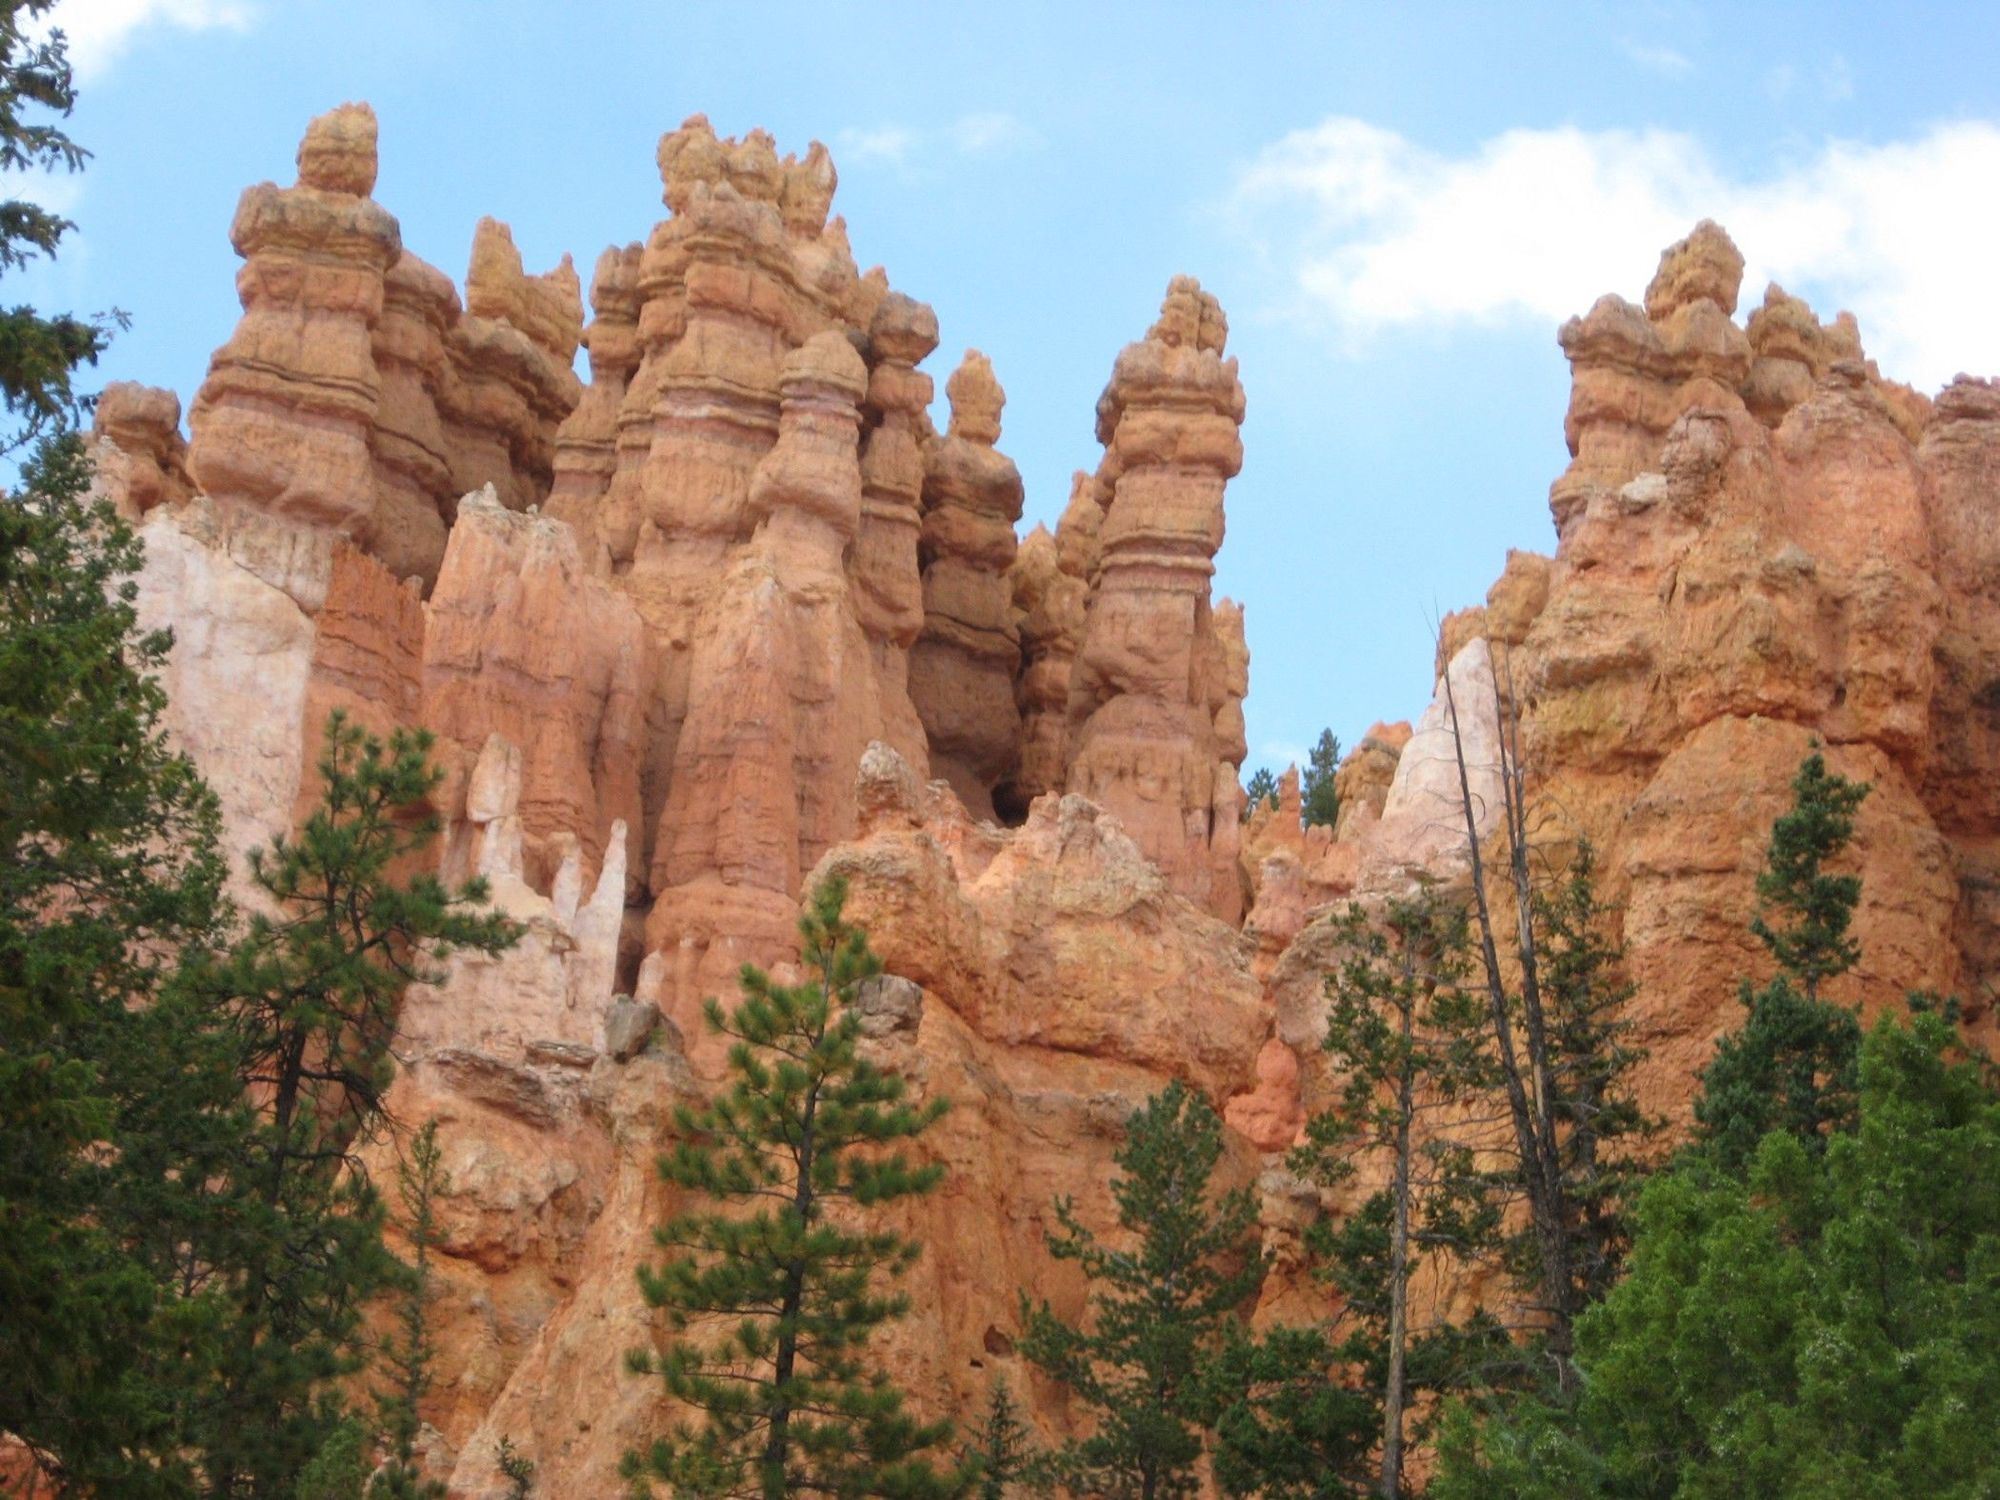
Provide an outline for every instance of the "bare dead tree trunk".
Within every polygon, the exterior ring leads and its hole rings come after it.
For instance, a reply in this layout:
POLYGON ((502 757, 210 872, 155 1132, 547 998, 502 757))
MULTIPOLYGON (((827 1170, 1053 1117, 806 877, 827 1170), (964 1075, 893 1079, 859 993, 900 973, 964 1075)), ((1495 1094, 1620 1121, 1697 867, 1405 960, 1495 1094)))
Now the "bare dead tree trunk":
POLYGON ((1533 925, 1524 782, 1516 738, 1510 754, 1508 714, 1496 706, 1509 873, 1517 904, 1517 949, 1522 971, 1522 1010, 1528 1050, 1526 1078, 1517 1046, 1500 964, 1455 692, 1448 667, 1443 676, 1466 832, 1472 884, 1480 928, 1481 950, 1496 1043, 1538 1255, 1539 1290, 1559 1383, 1568 1385, 1573 1344, 1573 1283, 1568 1264, 1567 1213, 1549 1082, 1549 1049, 1539 983, 1539 966, 1533 925))
POLYGON ((1412 1126, 1414 1111, 1414 1082, 1411 1063, 1414 997, 1406 992, 1401 1006, 1402 1066, 1398 1084, 1398 1108, 1393 1181, 1394 1211, 1390 1249, 1390 1321, 1380 1485, 1382 1500, 1399 1500, 1403 1459, 1408 1307, 1408 1275, 1412 1182, 1412 1126))

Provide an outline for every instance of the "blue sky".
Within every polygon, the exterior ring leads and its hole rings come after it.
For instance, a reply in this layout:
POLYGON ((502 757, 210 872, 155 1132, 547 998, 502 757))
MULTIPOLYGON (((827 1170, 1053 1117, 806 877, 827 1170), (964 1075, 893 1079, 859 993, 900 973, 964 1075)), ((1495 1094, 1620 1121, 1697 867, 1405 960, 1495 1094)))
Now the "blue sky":
POLYGON ((415 252, 461 277, 478 216, 508 220, 532 270, 642 237, 663 212, 652 154, 659 134, 699 109, 730 135, 762 124, 788 152, 821 138, 833 149, 856 259, 937 308, 944 342, 930 364, 940 383, 968 344, 988 353, 1009 395, 1002 446, 1024 471, 1029 522, 1055 519, 1074 468, 1094 466, 1093 404, 1119 348, 1149 324, 1170 274, 1189 271, 1223 300, 1248 396, 1245 472, 1232 485, 1217 587, 1248 606, 1251 765, 1296 758, 1328 724, 1350 745, 1374 718, 1414 717, 1428 697, 1435 614, 1482 598, 1510 546, 1551 550, 1546 488, 1562 467, 1567 377, 1554 329, 1607 290, 1638 297, 1662 248, 1705 214, 1729 226, 1749 260, 1746 304, 1775 276, 1823 313, 1850 306, 1884 371, 1930 390, 1958 370, 2000 374, 2000 7, 1839 5, 1014 4, 733 4, 632 0, 60 0, 83 88, 72 131, 96 156, 86 175, 47 188, 81 226, 60 262, 13 279, 16 299, 133 316, 101 372, 192 392, 237 315, 227 225, 242 186, 293 177, 292 153, 307 118, 345 99, 369 99, 382 118, 378 192, 415 252))

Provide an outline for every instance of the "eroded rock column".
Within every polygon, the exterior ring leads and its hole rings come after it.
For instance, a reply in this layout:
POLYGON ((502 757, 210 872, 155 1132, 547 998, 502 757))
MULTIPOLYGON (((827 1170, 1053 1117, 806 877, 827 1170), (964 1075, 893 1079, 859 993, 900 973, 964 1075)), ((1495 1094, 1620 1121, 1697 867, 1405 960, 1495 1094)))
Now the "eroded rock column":
POLYGON ((911 655, 910 692, 929 739, 933 774, 946 779, 975 817, 994 815, 994 788, 1011 777, 1018 757, 1021 725, 1013 687, 1021 656, 1011 588, 1006 575, 1016 551, 1014 525, 1022 512, 1023 490, 1017 467, 996 450, 1005 396, 985 355, 970 349, 946 385, 952 416, 947 436, 929 452, 924 478, 922 535, 924 630, 911 655))
POLYGON ((830 330, 810 340, 783 363, 780 438, 753 473, 746 502, 758 528, 716 591, 716 620, 692 653, 688 709, 675 748, 671 782, 656 844, 655 883, 661 894, 647 926, 648 946, 669 955, 668 1010, 697 1038, 700 999, 725 987, 741 961, 774 962, 790 949, 802 876, 831 844, 854 829, 854 770, 881 717, 872 685, 870 648, 850 605, 844 565, 861 520, 862 484, 857 448, 867 369, 843 333, 830 330))
POLYGON ((616 471, 618 416, 641 356, 638 335, 640 245, 606 248, 595 267, 590 295, 594 318, 583 335, 592 377, 575 409, 557 431, 547 513, 572 525, 602 569, 609 570, 609 543, 603 535, 600 509, 616 471))
POLYGON ((218 350, 191 412, 190 470, 201 489, 223 507, 248 507, 354 535, 369 523, 376 504, 371 439, 381 391, 371 341, 383 308, 385 275, 401 253, 399 225, 371 196, 377 169, 376 116, 366 104, 346 104, 312 121, 298 151, 298 184, 288 189, 264 182, 243 192, 231 230, 231 242, 246 263, 236 278, 244 316, 229 341, 218 350))
POLYGON ((872 424, 861 454, 863 489, 861 518, 851 570, 857 612, 873 651, 885 718, 883 737, 923 776, 930 760, 924 726, 909 693, 910 653, 924 629, 926 617, 918 559, 925 463, 920 441, 928 427, 926 412, 933 395, 932 378, 914 368, 938 345, 937 322, 931 308, 899 293, 885 295, 871 319, 868 343, 875 364, 869 375, 867 411, 872 424))
POLYGON ((1112 810, 1182 894, 1233 921, 1242 908, 1232 845, 1240 798, 1233 775, 1217 775, 1228 750, 1241 760, 1240 740, 1225 747, 1219 734, 1232 655, 1219 636, 1209 598, 1214 556, 1224 539, 1223 488, 1240 467, 1243 394, 1234 360, 1223 359, 1227 325, 1219 305, 1190 278, 1176 277, 1149 335, 1122 352, 1098 408, 1098 436, 1107 448, 1097 479, 1105 503, 1097 566, 1067 705, 1071 751, 1067 786, 1112 810), (1217 855, 1226 846, 1232 854, 1226 869, 1217 855))

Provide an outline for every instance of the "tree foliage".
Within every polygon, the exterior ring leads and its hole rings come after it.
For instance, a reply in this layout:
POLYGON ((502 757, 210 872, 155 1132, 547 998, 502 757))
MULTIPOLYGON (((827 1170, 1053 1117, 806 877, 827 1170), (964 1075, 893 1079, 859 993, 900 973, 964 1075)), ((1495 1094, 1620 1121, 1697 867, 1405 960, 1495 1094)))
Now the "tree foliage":
POLYGON ((1339 806, 1336 779, 1342 755, 1339 739, 1328 729, 1323 729, 1309 756, 1301 781, 1302 819, 1304 825, 1333 827, 1337 820, 1339 806))
POLYGON ((1278 805, 1278 790, 1276 778, 1268 767, 1258 767, 1244 785, 1246 818, 1257 809, 1259 802, 1265 803, 1274 811, 1278 805))
POLYGON ((414 873, 441 825, 428 803, 443 774, 429 762, 430 735, 397 729, 384 743, 335 712, 327 722, 318 769, 323 793, 297 835, 252 853, 251 874, 271 910, 253 915, 244 936, 204 980, 226 1013, 241 1085, 260 1107, 229 1174, 234 1237, 218 1246, 215 1270, 231 1284, 235 1312, 217 1350, 214 1394, 197 1437, 213 1495, 267 1495, 318 1449, 342 1414, 329 1383, 361 1365, 360 1318, 366 1301, 398 1281, 398 1265, 382 1243, 385 1206, 353 1152, 384 1121, 383 1096, 394 1069, 389 1048, 404 987, 443 978, 439 960, 454 950, 501 952, 519 938, 516 925, 487 908, 483 880, 450 890, 432 873, 414 873))
POLYGON ((975 1493, 983 1500, 1003 1500, 1008 1493, 1036 1475, 1039 1455, 1033 1436, 1004 1378, 995 1378, 990 1389, 987 1410, 966 1455, 968 1470, 977 1474, 975 1493))
MULTIPOLYGON (((1540 981, 1548 1018, 1547 1061, 1541 1085, 1550 1099, 1573 1304, 1581 1310, 1601 1299, 1620 1277, 1630 1237, 1629 1209, 1652 1166, 1650 1145, 1663 1123, 1642 1111, 1631 1089, 1631 1075, 1646 1053, 1631 1040, 1632 1024, 1627 1012, 1635 990, 1622 976, 1624 949, 1606 935, 1612 923, 1598 896, 1595 851, 1587 840, 1580 842, 1566 871, 1552 887, 1535 891, 1531 910, 1539 933, 1540 981)), ((1528 1279, 1536 1247, 1530 1233, 1516 1232, 1509 1252, 1518 1276, 1528 1279)))
POLYGON ((1726 1171, 1741 1173, 1767 1131, 1788 1130, 1811 1152, 1822 1151, 1829 1137, 1853 1121, 1858 1080, 1859 1022, 1853 1011, 1820 998, 1823 984, 1847 971, 1859 956, 1848 929, 1862 889, 1856 875, 1827 873, 1852 836, 1854 814, 1870 788, 1828 772, 1822 754, 1809 753, 1792 782, 1793 805, 1773 826, 1765 868, 1756 883, 1760 907, 1750 926, 1780 966, 1776 976, 1760 989, 1744 979, 1739 997, 1748 1014, 1740 1029, 1724 1039, 1702 1076, 1703 1090, 1696 1103, 1697 1137, 1726 1171))
MULTIPOLYGON (((35 34, 37 22, 53 8, 54 0, 0 0, 0 171, 19 174, 80 171, 90 154, 71 140, 59 122, 71 113, 77 95, 62 33, 35 34)), ((10 450, 73 427, 89 403, 73 384, 77 368, 95 362, 124 315, 115 312, 86 318, 68 314, 45 315, 26 305, 0 308, 0 404, 20 424, 5 445, 10 450)), ((73 222, 27 199, 10 197, 0 201, 0 275, 20 269, 39 257, 53 257, 73 222)))
POLYGON ((1523 1229, 1510 1241, 1509 1269, 1536 1323, 1532 1348, 1543 1377, 1561 1391, 1573 1387, 1575 1318, 1615 1275, 1624 1233, 1620 1208, 1644 1167, 1640 1141, 1655 1128, 1630 1099, 1626 1076, 1642 1055, 1627 1042, 1621 1011, 1631 994, 1618 977, 1623 952, 1602 933, 1607 921, 1595 895, 1593 853, 1584 842, 1553 894, 1538 877, 1542 854, 1531 841, 1526 769, 1521 754, 1518 700, 1509 683, 1496 704, 1505 891, 1513 906, 1511 934, 1500 932, 1451 675, 1442 677, 1453 742, 1495 1071, 1512 1137, 1514 1160, 1505 1175, 1525 1209, 1523 1229), (1512 947, 1513 972, 1502 967, 1502 943, 1512 947))
POLYGON ((916 1259, 919 1245, 871 1222, 879 1207, 935 1187, 943 1168, 915 1164, 894 1145, 915 1138, 944 1112, 944 1100, 911 1104, 903 1079, 884 1073, 860 1053, 860 1015, 851 1007, 858 986, 882 970, 862 931, 844 919, 845 883, 833 878, 813 892, 800 924, 806 981, 789 987, 746 964, 740 1004, 726 1014, 714 999, 706 1006, 709 1025, 731 1038, 729 1088, 705 1107, 677 1110, 678 1141, 658 1162, 662 1178, 697 1199, 655 1232, 668 1260, 638 1272, 645 1299, 666 1312, 674 1338, 663 1355, 632 1354, 634 1369, 659 1372, 671 1398, 702 1413, 701 1424, 682 1423, 624 1462, 635 1493, 648 1494, 654 1478, 689 1496, 890 1495, 912 1500, 958 1493, 966 1480, 924 1457, 949 1439, 949 1423, 921 1423, 904 1410, 903 1394, 869 1354, 873 1331, 908 1311, 908 1298, 886 1287, 916 1259))
POLYGON ((416 1131, 396 1166, 403 1232, 410 1248, 410 1260, 404 1264, 395 1331, 385 1341, 377 1360, 388 1375, 388 1383, 376 1391, 378 1423, 390 1447, 389 1459, 370 1481, 367 1500, 444 1500, 446 1485, 423 1477, 415 1452, 422 1428, 421 1404, 433 1387, 436 1347, 430 1321, 431 1256, 443 1238, 437 1221, 437 1201, 450 1187, 437 1140, 437 1120, 431 1119, 416 1131))
POLYGON ((1022 1354, 1063 1385, 1095 1417, 1096 1431, 1055 1454, 1053 1469, 1078 1493, 1142 1500, 1197 1493, 1204 1432, 1215 1420, 1218 1402, 1215 1372, 1238 1307, 1258 1284, 1264 1267, 1251 1237, 1257 1210, 1248 1189, 1234 1190, 1212 1200, 1209 1183, 1223 1152, 1222 1121, 1200 1095, 1176 1079, 1131 1116, 1111 1187, 1126 1247, 1110 1248, 1083 1224, 1067 1198, 1054 1205, 1059 1227, 1047 1236, 1052 1255, 1078 1264, 1090 1284, 1088 1316, 1082 1326, 1057 1314, 1048 1302, 1023 1306, 1022 1354))
POLYGON ((509 1436, 502 1435, 497 1446, 496 1462, 502 1476, 508 1483, 508 1500, 528 1500, 537 1466, 534 1461, 516 1449, 509 1436))
POLYGON ((165 697, 150 674, 166 656, 169 636, 139 631, 134 605, 139 543, 106 505, 89 503, 81 445, 69 437, 46 446, 25 465, 21 493, 0 506, 0 1008, 0 1305, 0 1421, 70 1482, 140 1494, 159 1483, 145 1454, 171 1444, 177 1392, 148 1377, 149 1351, 171 1349, 182 1336, 158 1226, 190 1211, 180 1159, 134 1142, 142 1130, 175 1122, 186 1070, 213 1064, 185 1047, 186 997, 155 1003, 183 960, 219 942, 227 919, 215 802, 185 757, 170 750, 161 720, 165 697))
POLYGON ((1338 920, 1342 962, 1325 983, 1330 1010, 1324 1044, 1341 1085, 1331 1107, 1313 1116, 1287 1165, 1306 1180, 1327 1189, 1353 1177, 1358 1161, 1377 1165, 1387 1181, 1339 1225, 1321 1219, 1308 1234, 1308 1248, 1339 1300, 1338 1330, 1285 1330, 1266 1339, 1266 1379, 1249 1381, 1226 1426, 1224 1479, 1236 1493, 1401 1494, 1415 1396, 1459 1384, 1479 1347, 1500 1338, 1490 1318, 1461 1327, 1435 1311, 1422 1323, 1412 1314, 1411 1281, 1428 1257, 1446 1274, 1462 1274, 1498 1252, 1500 1201, 1476 1160, 1477 1137, 1494 1123, 1489 1100, 1497 1084, 1482 997, 1466 984, 1470 966, 1465 912, 1427 891, 1390 903, 1377 921, 1352 905, 1338 920), (1317 1373, 1336 1361, 1346 1369, 1322 1391, 1298 1390, 1283 1375, 1292 1360, 1317 1373), (1361 1442, 1354 1422, 1365 1408, 1374 1418, 1361 1442))
POLYGON ((1533 1403, 1504 1425, 1456 1417, 1445 1445, 1440 1500, 1495 1496, 1796 1497, 1976 1496, 2000 1490, 2000 1450, 1991 1439, 1991 1414, 2000 1398, 2000 1124, 2000 1109, 1981 1064, 1958 1053, 1954 1029, 1940 1014, 1919 1012, 1905 1025, 1885 1020, 1867 1035, 1860 1052, 1857 1124, 1816 1150, 1783 1126, 1765 1134, 1742 1178, 1701 1153, 1652 1181, 1640 1198, 1630 1274, 1580 1325, 1578 1359, 1587 1377, 1574 1411, 1533 1403))

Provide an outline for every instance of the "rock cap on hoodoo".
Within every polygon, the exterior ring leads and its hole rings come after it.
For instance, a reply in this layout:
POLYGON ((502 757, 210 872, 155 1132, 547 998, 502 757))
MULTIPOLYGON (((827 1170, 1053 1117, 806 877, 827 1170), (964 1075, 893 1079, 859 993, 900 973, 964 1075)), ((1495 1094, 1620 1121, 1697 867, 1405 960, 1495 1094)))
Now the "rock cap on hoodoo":
POLYGON ((994 373, 990 359, 977 349, 968 349, 960 364, 947 381, 947 395, 951 409, 949 435, 990 447, 997 443, 1001 434, 1001 415, 1005 402, 1004 392, 994 373))
POLYGON ((349 102, 315 118, 310 123, 297 151, 298 183, 303 186, 361 197, 370 196, 378 174, 378 121, 372 106, 365 102, 349 102))
POLYGON ((1660 321, 1682 307, 1701 300, 1714 301, 1725 315, 1734 315, 1745 265, 1744 257, 1727 232, 1712 220, 1702 219, 1688 235, 1665 250, 1645 296, 1645 310, 1650 319, 1660 321))

